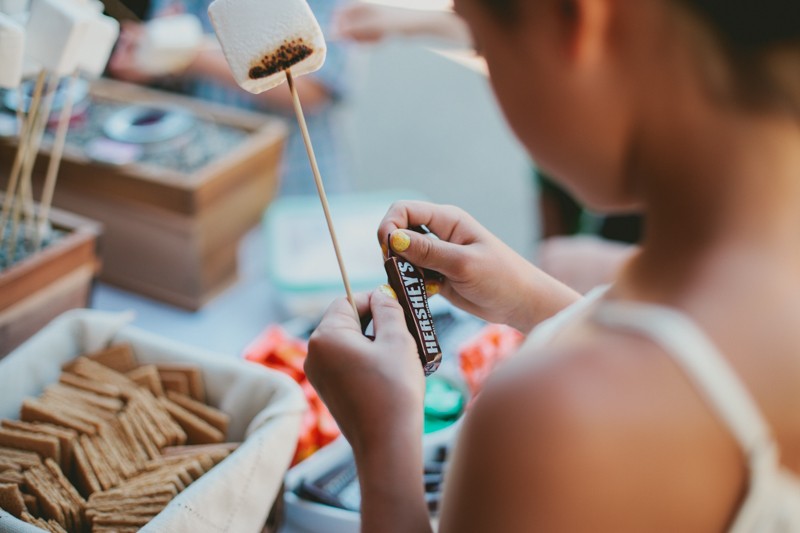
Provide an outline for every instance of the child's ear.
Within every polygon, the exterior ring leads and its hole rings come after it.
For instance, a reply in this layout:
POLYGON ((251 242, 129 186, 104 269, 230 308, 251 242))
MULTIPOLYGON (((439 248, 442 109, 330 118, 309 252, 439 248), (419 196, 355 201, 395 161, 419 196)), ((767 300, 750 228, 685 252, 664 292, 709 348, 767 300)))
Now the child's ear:
POLYGON ((610 40, 611 23, 614 0, 559 0, 559 16, 565 50, 569 59, 581 64, 588 64, 596 62, 606 53, 610 40))

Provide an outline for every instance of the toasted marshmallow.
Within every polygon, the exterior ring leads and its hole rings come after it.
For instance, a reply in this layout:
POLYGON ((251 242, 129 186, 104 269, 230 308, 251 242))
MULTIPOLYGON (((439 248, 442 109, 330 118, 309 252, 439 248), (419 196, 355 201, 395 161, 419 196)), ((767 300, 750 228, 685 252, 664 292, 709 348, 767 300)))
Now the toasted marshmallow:
POLYGON ((91 11, 62 0, 33 0, 27 28, 26 56, 46 70, 58 76, 70 75, 77 66, 85 38, 93 15, 91 11))
POLYGON ((120 25, 116 19, 103 15, 97 15, 91 19, 78 61, 78 69, 90 77, 99 77, 103 74, 120 32, 120 25))
POLYGON ((13 16, 21 15, 28 12, 30 3, 30 0, 0 0, 0 12, 13 16))
POLYGON ((0 87, 8 89, 13 89, 19 86, 22 80, 25 37, 25 32, 23 27, 12 19, 10 16, 0 13, 0 87))
POLYGON ((156 18, 146 24, 143 36, 136 50, 135 60, 138 68, 142 71, 151 75, 165 75, 179 72, 189 66, 196 56, 203 42, 203 31, 201 22, 196 16, 188 14, 181 14, 156 18))
POLYGON ((295 77, 319 70, 324 63, 326 55, 326 45, 322 31, 306 0, 215 0, 207 9, 227 61, 238 84, 244 89, 255 94, 268 90, 286 81, 285 71, 289 68, 295 77))

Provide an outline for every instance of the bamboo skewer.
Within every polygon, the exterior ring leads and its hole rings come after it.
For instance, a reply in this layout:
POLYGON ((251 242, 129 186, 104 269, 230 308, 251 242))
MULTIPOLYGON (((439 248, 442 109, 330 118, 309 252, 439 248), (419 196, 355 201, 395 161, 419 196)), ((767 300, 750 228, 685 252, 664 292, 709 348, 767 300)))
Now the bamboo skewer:
POLYGON ((50 158, 39 208, 39 217, 35 229, 35 250, 39 250, 41 245, 43 233, 48 221, 60 165, 63 155, 73 107, 73 95, 78 76, 77 70, 71 77, 66 91, 64 104, 60 114, 57 129, 50 154, 50 158))
POLYGON ((294 82, 293 76, 290 69, 285 70, 288 84, 291 94, 294 108, 314 177, 316 186, 325 216, 328 228, 345 288, 348 300, 353 309, 357 318, 359 315, 354 299, 333 223, 327 198, 313 148, 299 97, 294 82))
MULTIPOLYGON (((27 156, 27 150, 32 134, 35 117, 37 113, 46 79, 46 74, 43 70, 37 78, 31 104, 28 109, 27 118, 20 126, 20 135, 17 150, 9 179, 0 217, 0 244, 4 243, 6 226, 13 206, 23 162, 27 156)), ((18 105, 18 113, 24 106, 24 98, 20 91, 21 96, 18 105)))
POLYGON ((33 207, 32 182, 32 174, 46 126, 48 121, 53 102, 58 86, 58 79, 53 79, 50 83, 44 99, 44 103, 40 105, 33 119, 29 119, 30 137, 26 155, 23 162, 19 185, 19 198, 12 215, 11 252, 10 256, 12 261, 16 254, 17 241, 21 215, 25 215, 26 237, 30 236, 28 232, 35 221, 35 215, 33 207))

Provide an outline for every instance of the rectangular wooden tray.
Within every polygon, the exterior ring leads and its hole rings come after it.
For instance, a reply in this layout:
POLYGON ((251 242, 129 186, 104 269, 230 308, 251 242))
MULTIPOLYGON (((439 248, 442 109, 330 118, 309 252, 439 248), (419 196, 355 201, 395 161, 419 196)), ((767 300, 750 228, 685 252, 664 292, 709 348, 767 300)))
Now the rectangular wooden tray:
POLYGON ((100 269, 100 262, 97 255, 98 242, 102 233, 101 225, 96 222, 55 208, 51 213, 51 220, 55 228, 68 232, 66 236, 39 252, 0 273, 0 357, 4 356, 65 310, 88 306, 92 281, 100 269))
MULTIPOLYGON (((139 164, 118 167, 101 164, 87 158, 81 149, 67 145, 54 200, 54 205, 97 220, 104 225, 103 270, 101 279, 120 287, 191 310, 197 310, 236 279, 238 242, 245 233, 256 225, 277 191, 280 166, 287 129, 284 121, 267 115, 217 105, 196 99, 110 80, 99 80, 91 86, 90 94, 95 98, 123 103, 176 104, 195 112, 200 119, 211 119, 220 124, 244 130, 248 135, 238 147, 191 174, 139 164)), ((8 141, 0 144, 0 168, 11 166, 16 145, 8 141)), ((35 189, 38 193, 48 160, 48 147, 44 146, 36 168, 35 189)))

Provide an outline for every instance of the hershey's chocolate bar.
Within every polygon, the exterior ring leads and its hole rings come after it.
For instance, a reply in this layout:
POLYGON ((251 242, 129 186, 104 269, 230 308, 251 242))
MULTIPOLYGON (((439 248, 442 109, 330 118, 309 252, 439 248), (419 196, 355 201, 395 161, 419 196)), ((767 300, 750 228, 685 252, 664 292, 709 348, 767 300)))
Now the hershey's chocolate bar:
POLYGON ((384 264, 387 273, 389 284, 395 292, 404 311, 407 326, 416 342, 418 351, 426 376, 436 372, 442 360, 442 351, 436 334, 432 315, 430 311, 424 278, 422 271, 404 259, 397 257, 389 257, 384 264))

